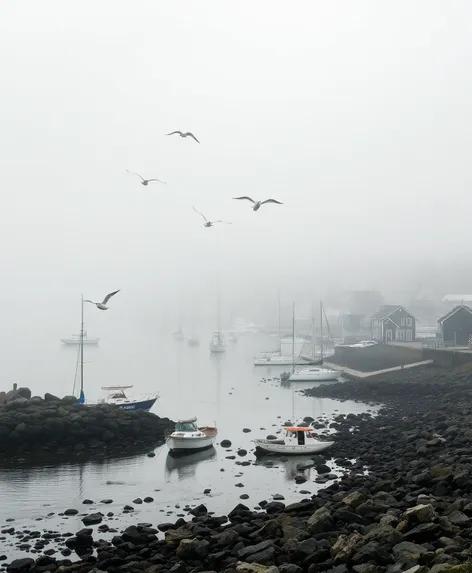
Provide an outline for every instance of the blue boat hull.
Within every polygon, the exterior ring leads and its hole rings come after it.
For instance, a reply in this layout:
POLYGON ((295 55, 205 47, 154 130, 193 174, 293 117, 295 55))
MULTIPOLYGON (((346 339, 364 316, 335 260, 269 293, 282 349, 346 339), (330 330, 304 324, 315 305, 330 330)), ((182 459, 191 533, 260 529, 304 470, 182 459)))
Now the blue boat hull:
POLYGON ((119 404, 119 407, 126 410, 133 411, 137 410, 146 411, 150 410, 155 403, 157 398, 152 399, 124 404, 119 404))

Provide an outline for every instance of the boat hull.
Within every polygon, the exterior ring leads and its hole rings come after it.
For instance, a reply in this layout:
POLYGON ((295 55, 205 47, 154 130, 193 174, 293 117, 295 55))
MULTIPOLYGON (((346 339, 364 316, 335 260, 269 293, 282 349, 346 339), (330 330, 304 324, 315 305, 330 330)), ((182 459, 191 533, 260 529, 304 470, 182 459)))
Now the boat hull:
POLYGON ((280 443, 282 440, 273 441, 269 440, 254 440, 255 446, 267 453, 290 455, 309 455, 321 452, 332 446, 335 442, 318 442, 311 444, 305 444, 303 445, 280 443))
MULTIPOLYGON (((63 344, 68 345, 80 345, 80 338, 79 340, 73 339, 60 339, 63 344)), ((95 338, 97 339, 90 339, 86 340, 84 339, 83 343, 84 347, 86 345, 98 345, 100 338, 95 338)))
MULTIPOLYGON (((293 358, 288 356, 273 356, 271 357, 260 357, 254 359, 254 366, 287 366, 293 364, 293 358)), ((301 365, 305 366, 309 364, 308 362, 298 360, 297 365, 301 365)))
POLYGON ((199 438, 192 438, 184 437, 180 438, 176 437, 169 437, 166 442, 171 454, 175 456, 198 452, 212 447, 216 438, 216 434, 215 436, 207 436, 199 438))
POLYGON ((326 369, 308 369, 304 370, 301 370, 292 374, 289 378, 290 381, 307 381, 311 382, 322 381, 333 381, 339 379, 342 375, 344 371, 338 371, 326 369))
MULTIPOLYGON (((148 411, 151 409, 157 400, 157 396, 156 398, 145 400, 133 402, 117 404, 121 409, 134 411, 132 410, 148 411)), ((108 403, 113 403, 112 401, 108 403)))
POLYGON ((226 351, 226 346, 210 344, 210 352, 215 353, 222 353, 226 351))

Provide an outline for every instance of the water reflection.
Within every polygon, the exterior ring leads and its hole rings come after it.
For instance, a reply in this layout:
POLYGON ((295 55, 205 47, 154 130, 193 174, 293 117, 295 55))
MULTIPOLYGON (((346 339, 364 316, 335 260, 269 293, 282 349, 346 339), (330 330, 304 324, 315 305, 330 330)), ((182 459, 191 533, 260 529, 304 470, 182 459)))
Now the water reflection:
POLYGON ((171 474, 175 472, 178 477, 178 481, 194 477, 196 473, 197 465, 201 462, 215 460, 217 455, 215 448, 211 447, 212 448, 191 454, 180 456, 173 456, 170 452, 167 456, 165 465, 166 481, 169 481, 171 474))
POLYGON ((279 467, 283 468, 284 472, 285 481, 294 481, 296 477, 303 477, 307 482, 311 476, 311 458, 308 456, 289 456, 291 457, 272 455, 257 458, 253 465, 262 466, 275 468, 279 467))

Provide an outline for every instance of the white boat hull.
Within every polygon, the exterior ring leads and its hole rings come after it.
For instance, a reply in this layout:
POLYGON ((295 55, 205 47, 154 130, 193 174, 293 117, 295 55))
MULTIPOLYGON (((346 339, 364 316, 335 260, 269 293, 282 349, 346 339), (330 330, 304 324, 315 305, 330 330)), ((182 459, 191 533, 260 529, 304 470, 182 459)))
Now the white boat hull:
POLYGON ((208 436, 196 438, 182 437, 181 438, 172 436, 167 439, 167 445, 169 449, 173 454, 184 453, 190 453, 203 450, 212 447, 216 438, 216 434, 215 436, 208 436))
MULTIPOLYGON (((72 339, 60 339, 63 344, 70 345, 80 345, 80 339, 76 339, 74 338, 72 339)), ((99 342, 100 338, 96 338, 94 339, 84 339, 83 341, 83 345, 97 345, 99 342)))
POLYGON ((256 440, 254 442, 256 446, 268 453, 291 455, 306 455, 315 454, 323 451, 332 446, 335 442, 316 442, 302 445, 291 443, 286 443, 282 440, 256 440))
POLYGON ((226 351, 226 346, 210 344, 210 352, 215 353, 222 353, 226 351))
MULTIPOLYGON (((272 355, 267 356, 259 356, 254 359, 254 366, 287 366, 293 364, 293 358, 290 356, 272 355)), ((305 361, 299 359, 297 363, 299 365, 305 364, 305 361)))
POLYGON ((308 368, 299 370, 295 372, 290 376, 289 381, 331 381, 339 379, 342 375, 344 371, 338 370, 334 370, 326 368, 321 368, 316 367, 312 368, 308 368))

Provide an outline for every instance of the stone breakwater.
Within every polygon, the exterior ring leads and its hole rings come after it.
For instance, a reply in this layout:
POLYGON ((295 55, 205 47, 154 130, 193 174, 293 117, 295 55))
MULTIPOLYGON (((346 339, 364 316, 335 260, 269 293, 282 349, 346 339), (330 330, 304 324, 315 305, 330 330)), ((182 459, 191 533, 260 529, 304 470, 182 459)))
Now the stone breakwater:
POLYGON ((163 442, 165 430, 174 424, 171 420, 146 412, 132 412, 121 409, 117 406, 102 404, 91 407, 76 404, 74 396, 61 399, 47 393, 44 399, 40 397, 32 397, 28 388, 21 388, 8 394, 0 393, 0 455, 7 456, 39 454, 60 455, 96 454, 103 453, 110 454, 131 453, 142 448, 154 446, 163 442))
MULTIPOLYGON (((100 540, 100 533, 108 527, 105 523, 70 534, 53 533, 66 547, 58 559, 50 552, 36 560, 29 558, 14 561, 7 566, 8 573, 83 573, 105 571, 112 573, 194 573, 206 571, 269 573, 402 573, 470 573, 472 555, 472 376, 467 372, 446 372, 434 367, 420 371, 408 371, 371 380, 317 388, 306 392, 313 395, 386 402, 377 416, 338 416, 333 423, 337 431, 336 444, 331 451, 339 465, 345 468, 344 474, 337 482, 313 496, 287 506, 279 501, 261 501, 255 509, 240 504, 226 516, 214 516, 202 505, 190 510, 188 518, 172 523, 136 523, 108 541, 100 540), (73 563, 73 551, 81 558, 73 563)), ((40 539, 39 550, 48 541, 40 539)))

